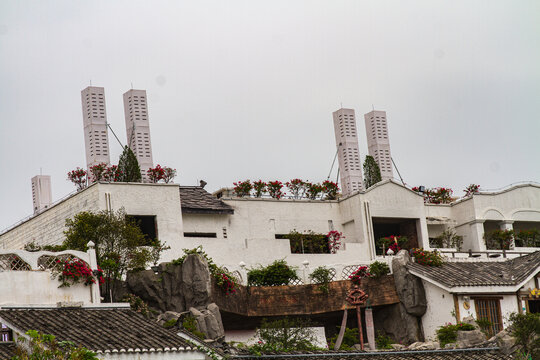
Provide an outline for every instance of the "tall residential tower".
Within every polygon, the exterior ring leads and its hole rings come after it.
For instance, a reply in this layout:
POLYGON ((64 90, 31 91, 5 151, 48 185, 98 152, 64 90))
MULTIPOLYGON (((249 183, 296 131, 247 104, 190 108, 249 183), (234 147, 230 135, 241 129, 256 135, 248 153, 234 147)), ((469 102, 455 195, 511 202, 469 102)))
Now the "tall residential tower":
POLYGON ((389 138, 388 134, 386 112, 384 111, 374 110, 364 115, 369 155, 374 158, 380 169, 382 180, 393 178, 393 172, 389 138))
POLYGON ((107 117, 106 113, 104 87, 94 87, 90 86, 81 91, 84 130, 86 154, 87 168, 100 163, 110 164, 110 158, 107 125, 107 117))
POLYGON ((33 206, 34 214, 38 213, 42 210, 47 208, 51 205, 52 201, 51 186, 51 179, 49 175, 36 175, 31 179, 32 187, 33 206))
POLYGON ((342 194, 346 196, 363 188, 362 167, 360 159, 356 124, 355 113, 353 109, 347 109, 341 108, 333 113, 334 128, 337 148, 341 182, 342 194))
POLYGON ((143 182, 148 182, 147 170, 153 166, 153 162, 150 132, 148 117, 147 98, 145 90, 137 90, 131 89, 123 95, 127 138, 128 145, 137 157, 141 171, 143 182))

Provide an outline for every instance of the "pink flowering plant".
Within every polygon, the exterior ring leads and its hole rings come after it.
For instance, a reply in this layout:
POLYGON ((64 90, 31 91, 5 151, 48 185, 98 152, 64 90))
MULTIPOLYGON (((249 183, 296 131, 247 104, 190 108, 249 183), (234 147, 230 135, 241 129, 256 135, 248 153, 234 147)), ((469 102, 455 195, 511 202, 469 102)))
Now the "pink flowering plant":
POLYGON ((250 181, 251 180, 248 180, 244 181, 240 181, 233 183, 234 187, 234 193, 239 197, 249 196, 253 186, 250 181))
POLYGON ((77 190, 79 191, 85 188, 87 183, 87 176, 86 178, 87 173, 86 170, 85 170, 78 167, 76 169, 71 171, 67 173, 68 180, 72 182, 77 186, 77 190))
POLYGON ((267 190, 267 184, 261 180, 259 180, 253 182, 253 188, 255 197, 260 198, 267 190))
POLYGON ((439 252, 435 251, 424 250, 423 248, 414 248, 409 251, 411 255, 415 260, 415 262, 421 265, 428 266, 437 267, 442 266, 444 262, 442 257, 439 252))
POLYGON ((405 247, 408 242, 407 237, 403 236, 399 236, 391 235, 391 236, 380 238, 377 243, 384 254, 388 253, 388 250, 392 250, 394 254, 397 254, 401 249, 405 247))
POLYGON ((163 168, 163 181, 166 183, 170 183, 175 177, 177 173, 176 169, 174 169, 166 166, 164 167, 163 168))
POLYGON ((267 183, 267 190, 270 196, 275 199, 280 199, 285 195, 282 191, 283 185, 281 181, 271 181, 267 183))
POLYGON ((147 174, 149 179, 152 183, 156 183, 163 179, 164 174, 164 170, 158 163, 155 168, 150 168, 147 170, 147 174))
POLYGON ((317 183, 306 183, 306 197, 311 200, 315 200, 323 191, 323 187, 321 184, 317 183))
POLYGON ((119 181, 122 174, 122 172, 118 167, 117 165, 114 165, 107 167, 103 173, 103 180, 106 181, 113 182, 117 182, 119 181))
POLYGON ((105 163, 101 163, 90 167, 90 171, 91 179, 92 182, 96 182, 104 180, 104 174, 107 168, 107 164, 105 163))
POLYGON ((307 182, 297 178, 298 179, 293 179, 285 183, 285 185, 288 189, 293 199, 299 199, 303 197, 306 191, 306 188, 307 182))
POLYGON ((470 196, 479 192, 480 186, 481 185, 475 184, 471 184, 464 190, 465 194, 465 198, 466 197, 470 196))
POLYGON ((368 266, 360 266, 359 268, 352 273, 349 277, 349 279, 354 283, 352 284, 360 286, 361 284, 362 279, 366 277, 371 277, 368 266))
POLYGON ((224 291, 226 295, 232 294, 236 292, 237 285, 235 280, 233 276, 231 276, 228 272, 224 271, 219 271, 219 273, 215 277, 217 285, 224 291))
POLYGON ((104 279, 102 270, 98 267, 96 276, 90 268, 87 263, 77 258, 74 258, 70 260, 56 260, 56 266, 52 270, 53 278, 57 277, 61 284, 59 287, 67 287, 81 282, 87 286, 98 283, 103 284, 105 280, 104 279))
POLYGON ((337 183, 327 180, 322 183, 323 192, 326 196, 327 201, 328 200, 333 200, 337 199, 337 195, 339 191, 339 187, 338 187, 337 183))
POLYGON ((339 249, 341 246, 341 239, 345 238, 341 232, 333 230, 334 231, 330 231, 327 235, 328 241, 328 246, 331 254, 335 254, 339 249))

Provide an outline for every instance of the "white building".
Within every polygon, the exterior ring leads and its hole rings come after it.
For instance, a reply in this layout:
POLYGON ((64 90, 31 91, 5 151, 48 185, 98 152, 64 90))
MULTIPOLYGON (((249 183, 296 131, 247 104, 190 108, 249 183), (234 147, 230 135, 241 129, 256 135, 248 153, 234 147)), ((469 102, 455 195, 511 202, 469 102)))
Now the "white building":
POLYGON ((362 165, 360 158, 355 113, 354 110, 341 108, 333 113, 334 129, 337 149, 341 183, 342 192, 345 197, 363 188, 362 165))
POLYGON ((87 169, 101 163, 110 164, 110 158, 105 100, 104 88, 90 86, 81 91, 81 96, 85 142, 87 169))
POLYGON ((368 154, 373 157, 379 166, 381 174, 383 180, 393 178, 393 172, 389 138, 387 124, 386 112, 384 111, 374 110, 364 115, 365 120, 366 134, 368 146, 368 154))
MULTIPOLYGON (((486 259, 488 251, 492 256, 503 256, 501 251, 488 249, 483 238, 484 232, 495 228, 540 229, 540 185, 530 183, 513 186, 499 192, 479 193, 446 205, 424 204, 423 197, 392 180, 386 180, 368 189, 337 200, 303 200, 236 197, 218 199, 199 187, 188 187, 175 184, 147 184, 101 183, 94 184, 0 234, 0 243, 3 248, 21 248, 33 239, 39 244, 61 244, 64 239, 65 220, 82 211, 118 210, 123 207, 127 214, 140 219, 143 232, 150 237, 158 237, 172 248, 162 256, 165 262, 182 256, 182 249, 202 246, 215 262, 244 274, 247 267, 268 264, 277 259, 285 258, 290 264, 297 266, 302 276, 321 264, 334 268, 339 278, 349 267, 384 258, 376 240, 391 235, 403 235, 409 238, 409 247, 431 248, 430 241, 447 228, 452 228, 463 237, 463 251, 476 251, 486 259), (300 232, 309 231, 324 234, 336 229, 345 235, 344 243, 337 253, 303 253, 294 250, 286 236, 295 229, 300 232)), ((514 250, 524 253, 535 251, 537 248, 525 248, 516 246, 514 250)), ((469 253, 456 253, 456 257, 468 257, 469 253)), ((517 256, 510 251, 507 256, 517 256)))
POLYGON ((148 182, 147 170, 153 166, 153 162, 148 112, 146 90, 137 90, 131 89, 123 95, 127 141, 128 145, 134 153, 138 160, 141 171, 143 182, 148 182))
POLYGON ((32 189, 33 206, 34 214, 50 206, 52 202, 51 183, 51 179, 49 175, 36 175, 31 179, 32 189))

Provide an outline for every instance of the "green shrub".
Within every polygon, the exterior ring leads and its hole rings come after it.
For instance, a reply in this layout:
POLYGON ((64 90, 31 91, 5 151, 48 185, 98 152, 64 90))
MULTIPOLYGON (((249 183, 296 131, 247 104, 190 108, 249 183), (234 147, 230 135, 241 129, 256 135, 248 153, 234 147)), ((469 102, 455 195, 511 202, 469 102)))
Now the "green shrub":
POLYGON ((122 298, 122 302, 127 302, 130 304, 131 310, 132 310, 141 314, 144 316, 148 316, 149 314, 149 308, 147 303, 145 302, 139 297, 133 294, 127 294, 122 298))
POLYGON ((496 230, 491 231, 484 233, 484 239, 488 250, 509 250, 513 240, 514 236, 514 231, 509 229, 505 230, 496 229, 496 230))
POLYGON ((290 281, 299 279, 294 269, 287 265, 284 259, 274 261, 273 263, 265 267, 261 267, 249 270, 247 275, 248 279, 248 286, 272 286, 287 285, 290 281))
POLYGON ((483 333, 488 337, 490 333, 490 329, 491 329, 493 325, 491 321, 490 321, 486 318, 480 318, 475 321, 478 326, 483 333))
MULTIPOLYGON (((353 345, 358 344, 359 342, 359 335, 358 328, 346 328, 344 334, 343 340, 341 345, 339 349, 344 350, 351 350, 353 345)), ((329 347, 330 349, 334 349, 335 343, 339 334, 339 332, 329 339, 329 347)), ((337 328, 340 329, 340 327, 337 328)))
POLYGON ((442 266, 444 262, 442 256, 437 251, 433 251, 425 250, 421 248, 415 248, 410 251, 416 262, 421 265, 428 266, 433 266, 435 267, 442 266))
POLYGON ((463 243, 463 236, 457 234, 454 229, 448 229, 443 231, 440 235, 436 237, 431 245, 435 245, 439 248, 454 248, 458 251, 461 251, 463 243))
POLYGON ((314 253, 318 254, 323 253, 331 253, 328 244, 328 235, 316 233, 310 230, 303 233, 294 230, 285 236, 285 238, 289 239, 291 248, 291 253, 307 253, 314 253))
POLYGON ((377 349, 392 349, 391 345, 393 342, 391 338, 381 331, 378 331, 378 334, 375 341, 377 349))
POLYGON ((182 326, 185 330, 202 339, 206 338, 205 334, 201 332, 197 329, 196 320, 192 315, 189 315, 184 318, 182 322, 182 326))
POLYGON ((324 266, 320 266, 315 269, 309 276, 310 280, 316 284, 319 284, 319 289, 325 294, 329 294, 329 284, 332 279, 333 275, 331 269, 329 269, 324 266))
POLYGON ((510 326, 512 333, 516 340, 516 344, 520 346, 523 353, 529 356, 533 359, 540 359, 540 313, 532 313, 522 314, 512 313, 509 318, 511 324, 510 326))
POLYGON ((250 352, 259 355, 263 353, 274 352, 284 352, 297 351, 316 350, 314 343, 316 340, 313 330, 309 328, 310 324, 307 320, 284 318, 278 320, 270 321, 263 318, 260 328, 256 330, 257 343, 250 347, 250 352))
POLYGON ((167 328, 171 328, 175 326, 177 323, 177 319, 171 319, 167 321, 163 324, 163 327, 167 328))
POLYGON ((379 261, 374 261, 376 262, 371 263, 369 267, 369 273, 370 273, 372 277, 378 278, 382 276, 386 275, 390 273, 390 269, 387 263, 379 261))
POLYGON ((457 331, 470 331, 475 330, 474 325, 469 324, 460 322, 454 325, 449 323, 443 326, 439 327, 436 332, 439 341, 442 348, 447 344, 456 342, 457 338, 457 331))

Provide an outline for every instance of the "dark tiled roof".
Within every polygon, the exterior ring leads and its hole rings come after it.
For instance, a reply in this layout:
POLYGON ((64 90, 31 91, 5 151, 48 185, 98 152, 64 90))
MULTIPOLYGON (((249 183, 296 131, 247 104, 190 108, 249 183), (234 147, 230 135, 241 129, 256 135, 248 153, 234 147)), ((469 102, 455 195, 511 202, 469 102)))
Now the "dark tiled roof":
POLYGON ((425 266, 415 263, 411 263, 407 265, 408 269, 414 273, 424 276, 448 287, 465 286, 514 286, 520 283, 533 273, 539 271, 540 267, 540 251, 524 256, 501 262, 446 262, 440 267, 433 267, 425 266))
POLYGON ((332 352, 305 354, 289 356, 289 354, 270 355, 259 357, 249 355, 232 357, 232 360, 242 360, 268 358, 266 359, 289 360, 354 360, 358 359, 363 360, 449 360, 465 359, 476 360, 513 359, 508 355, 504 355, 496 349, 465 349, 461 350, 440 350, 418 351, 399 351, 377 352, 354 353, 338 352, 332 352))
POLYGON ((226 204, 221 200, 215 197, 201 187, 191 186, 180 186, 180 197, 182 212, 185 213, 212 214, 233 214, 234 212, 233 208, 226 204))
POLYGON ((156 323, 129 309, 103 309, 80 308, 76 309, 0 309, 0 322, 8 324, 21 331, 36 330, 46 334, 55 335, 59 341, 68 340, 94 351, 139 349, 144 352, 152 349, 166 351, 167 348, 172 351, 176 349, 181 350, 192 347, 186 341, 177 335, 174 331, 166 329, 156 323))
POLYGON ((8 360, 15 356, 15 351, 16 345, 12 342, 0 342, 0 360, 8 360))

